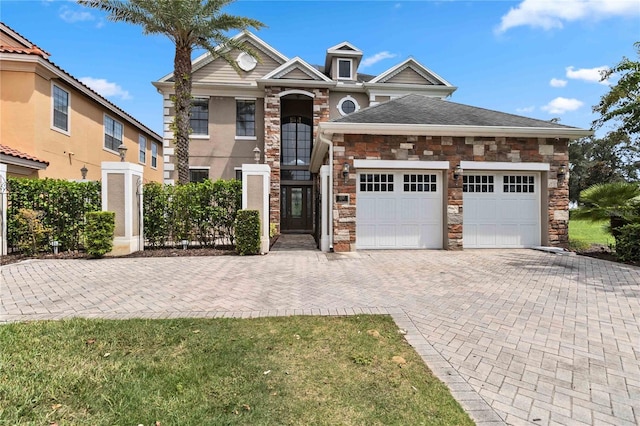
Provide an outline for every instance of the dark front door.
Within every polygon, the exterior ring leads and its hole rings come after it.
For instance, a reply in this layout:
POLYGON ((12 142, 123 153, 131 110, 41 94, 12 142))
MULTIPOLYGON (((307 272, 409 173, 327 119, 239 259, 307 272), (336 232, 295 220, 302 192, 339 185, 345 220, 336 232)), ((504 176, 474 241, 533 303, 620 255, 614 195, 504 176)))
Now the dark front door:
POLYGON ((281 227, 283 232, 312 232, 313 229, 312 186, 304 185, 288 185, 281 187, 281 227))

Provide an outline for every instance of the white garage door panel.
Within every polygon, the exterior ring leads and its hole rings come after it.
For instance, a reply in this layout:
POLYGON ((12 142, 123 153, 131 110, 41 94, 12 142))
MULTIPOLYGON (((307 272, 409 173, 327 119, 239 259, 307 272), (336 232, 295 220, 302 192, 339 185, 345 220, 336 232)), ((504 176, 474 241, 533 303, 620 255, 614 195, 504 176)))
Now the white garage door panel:
POLYGON ((442 248, 442 189, 441 172, 417 170, 405 171, 377 171, 373 170, 359 173, 358 178, 356 217, 356 248, 361 249, 397 249, 442 248), (386 191, 378 191, 375 189, 385 187, 386 191), (405 175, 409 175, 408 182, 405 182, 405 175))
POLYGON ((465 248, 522 248, 540 245, 540 207, 539 174, 507 172, 488 172, 481 174, 470 173, 464 177, 463 192, 463 244, 465 248), (510 180, 512 176, 516 176, 515 185, 505 185, 511 190, 515 188, 526 192, 506 192, 503 183, 505 176, 510 180), (535 185, 528 182, 532 175, 535 181, 535 185), (473 185, 474 192, 470 192, 473 185))

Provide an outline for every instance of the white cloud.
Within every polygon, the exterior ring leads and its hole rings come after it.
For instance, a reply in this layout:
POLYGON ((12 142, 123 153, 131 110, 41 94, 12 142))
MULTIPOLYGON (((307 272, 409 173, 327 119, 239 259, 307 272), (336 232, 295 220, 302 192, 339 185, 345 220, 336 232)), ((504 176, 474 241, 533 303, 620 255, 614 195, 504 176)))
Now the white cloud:
POLYGON ((502 16, 500 25, 495 29, 496 33, 503 33, 512 28, 520 26, 526 26, 548 30, 556 28, 563 28, 564 23, 581 20, 598 20, 616 16, 627 17, 640 14, 640 9, 636 0, 524 0, 516 7, 510 9, 508 13, 502 16))
POLYGON ((79 79, 79 80, 86 85, 101 95, 108 98, 111 97, 118 97, 123 100, 127 100, 132 99, 128 91, 122 89, 118 84, 110 82, 104 79, 98 79, 90 77, 83 77, 79 79))
POLYGON ((564 87, 567 85, 567 81, 565 80, 553 78, 549 81, 550 86, 559 88, 560 87, 564 87))
POLYGON ((549 113, 554 114, 563 114, 570 111, 575 111, 585 104, 577 99, 570 99, 562 97, 557 97, 541 108, 543 110, 549 113))
POLYGON ((535 106, 526 106, 528 107, 516 108, 516 112, 521 113, 529 113, 534 111, 535 110, 535 106))
POLYGON ((373 55, 362 60, 360 67, 363 68, 368 67, 374 64, 383 60, 393 58, 397 56, 396 54, 391 53, 387 51, 383 51, 373 55))
POLYGON ((588 82, 599 83, 604 85, 608 85, 610 84, 608 80, 601 81, 602 73, 610 69, 608 66, 603 66, 591 68, 586 68, 576 69, 572 66, 566 67, 566 77, 572 79, 582 80, 588 82))
POLYGON ((93 15, 89 12, 85 10, 79 11, 73 10, 67 6, 62 6, 59 11, 59 17, 63 20, 68 23, 72 23, 84 21, 91 21, 95 19, 93 15))

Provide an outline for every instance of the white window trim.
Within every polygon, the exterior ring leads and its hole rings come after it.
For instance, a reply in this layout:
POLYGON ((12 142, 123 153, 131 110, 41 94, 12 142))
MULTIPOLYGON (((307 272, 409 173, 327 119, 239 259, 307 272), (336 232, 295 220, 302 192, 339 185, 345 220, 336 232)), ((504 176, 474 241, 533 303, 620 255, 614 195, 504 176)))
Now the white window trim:
POLYGON ((152 169, 157 170, 157 165, 159 161, 160 156, 159 153, 159 144, 155 142, 151 141, 150 155, 150 159, 149 164, 151 168, 152 169), (153 166, 153 146, 156 146, 156 157, 155 155, 156 161, 156 166, 153 166))
POLYGON ((138 141, 138 163, 144 165, 146 165, 147 153, 147 139, 145 135, 139 134, 138 141), (143 138, 145 142, 145 146, 144 150, 145 154, 145 161, 143 162, 140 161, 140 151, 141 153, 140 146, 140 138, 143 138))
POLYGON ((103 142, 102 146, 103 150, 107 152, 112 153, 119 156, 120 155, 118 151, 116 150, 112 150, 106 147, 106 117, 110 118, 112 120, 117 123, 119 123, 122 127, 122 137, 121 144, 124 144, 124 134, 125 128, 123 123, 117 120, 111 116, 107 114, 103 114, 103 142))
POLYGON ((210 111, 210 103, 211 101, 209 97, 195 97, 191 100, 193 101, 206 101, 207 103, 207 132, 206 134, 196 133, 198 134, 190 133, 190 138, 197 139, 208 139, 210 135, 209 134, 209 125, 211 124, 210 119, 209 113, 210 111))
POLYGON ((198 170, 202 170, 206 169, 209 170, 212 168, 209 166, 189 166, 189 170, 193 170, 191 169, 198 170))
POLYGON ((51 129, 64 135, 71 136, 71 93, 60 85, 56 84, 52 81, 51 84, 51 121, 50 125, 51 129), (54 104, 54 86, 61 90, 67 93, 68 97, 67 114, 67 124, 68 130, 65 130, 55 127, 54 122, 55 107, 54 104))
POLYGON ((337 80, 353 80, 353 60, 348 58, 337 58, 336 67, 336 72, 337 80), (340 74, 340 61, 349 62, 350 66, 350 76, 348 77, 341 77, 340 74))
POLYGON ((460 161, 460 167, 464 170, 485 170, 508 171, 550 171, 550 163, 535 163, 513 162, 494 162, 472 161, 460 161))
POLYGON ((348 95, 340 99, 340 100, 337 105, 338 112, 343 116, 350 114, 345 112, 342 108, 343 104, 347 101, 352 101, 355 105, 355 109, 354 113, 360 110, 360 106, 356 99, 351 96, 352 95, 348 95))
MULTIPOLYGON (((257 129, 257 98, 243 97, 235 97, 236 105, 236 112, 237 110, 237 101, 253 101, 255 106, 254 109, 254 133, 257 129)), ((243 136, 235 135, 235 140, 240 140, 257 141, 257 135, 251 136, 243 136)), ((237 130, 237 116, 236 118, 236 132, 237 130)))
POLYGON ((450 166, 450 161, 422 161, 400 160, 364 160, 354 159, 354 168, 359 169, 387 169, 410 170, 420 169, 427 170, 448 170, 450 166))

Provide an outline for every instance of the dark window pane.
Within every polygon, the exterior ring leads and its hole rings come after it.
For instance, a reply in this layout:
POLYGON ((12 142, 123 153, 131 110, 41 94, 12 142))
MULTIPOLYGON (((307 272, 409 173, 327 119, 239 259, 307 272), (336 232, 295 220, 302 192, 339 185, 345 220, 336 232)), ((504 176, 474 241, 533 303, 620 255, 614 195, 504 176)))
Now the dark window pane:
POLYGON ((351 78, 351 61, 345 60, 338 60, 338 72, 339 78, 351 78))
POLYGON ((348 114, 352 113, 356 110, 356 106, 354 102, 350 100, 345 100, 347 101, 342 102, 341 107, 343 113, 348 114))
POLYGON ((208 135, 208 121, 209 117, 208 108, 208 99, 194 99, 191 106, 190 121, 190 125, 193 134, 202 135, 208 135))

